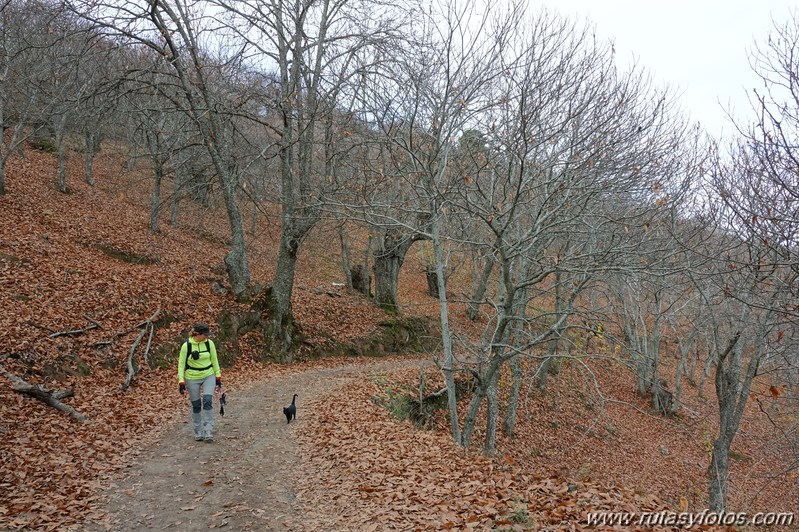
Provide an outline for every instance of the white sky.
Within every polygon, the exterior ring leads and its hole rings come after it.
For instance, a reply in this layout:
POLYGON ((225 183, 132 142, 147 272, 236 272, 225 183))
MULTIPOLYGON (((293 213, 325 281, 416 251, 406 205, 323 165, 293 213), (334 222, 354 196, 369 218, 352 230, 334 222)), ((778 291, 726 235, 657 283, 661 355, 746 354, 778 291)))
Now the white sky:
POLYGON ((701 122, 711 134, 731 133, 732 127, 723 108, 731 106, 735 117, 752 117, 745 91, 759 85, 750 67, 747 52, 752 50, 755 40, 763 45, 774 26, 772 20, 781 25, 789 19, 792 9, 799 17, 799 0, 673 0, 668 2, 648 0, 629 1, 621 0, 530 0, 530 8, 542 6, 570 17, 589 18, 595 25, 598 36, 615 40, 615 47, 620 63, 626 65, 636 59, 653 74, 656 80, 667 83, 679 90, 681 106, 694 120, 701 122))

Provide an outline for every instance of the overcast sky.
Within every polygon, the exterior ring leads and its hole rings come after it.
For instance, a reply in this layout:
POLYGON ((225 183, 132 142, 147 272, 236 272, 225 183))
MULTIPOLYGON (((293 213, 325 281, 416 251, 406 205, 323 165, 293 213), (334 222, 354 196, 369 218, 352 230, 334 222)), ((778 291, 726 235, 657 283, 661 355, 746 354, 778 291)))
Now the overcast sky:
POLYGON ((751 51, 755 40, 764 44, 773 27, 773 20, 782 24, 799 5, 799 0, 673 0, 669 2, 610 0, 530 0, 530 7, 542 6, 572 17, 588 18, 595 24, 598 36, 614 39, 618 57, 625 65, 635 58, 660 81, 668 83, 681 90, 681 105, 695 121, 700 121, 710 133, 730 132, 731 126, 722 107, 732 106, 736 116, 752 116, 745 92, 758 85, 749 65, 747 51, 751 51))

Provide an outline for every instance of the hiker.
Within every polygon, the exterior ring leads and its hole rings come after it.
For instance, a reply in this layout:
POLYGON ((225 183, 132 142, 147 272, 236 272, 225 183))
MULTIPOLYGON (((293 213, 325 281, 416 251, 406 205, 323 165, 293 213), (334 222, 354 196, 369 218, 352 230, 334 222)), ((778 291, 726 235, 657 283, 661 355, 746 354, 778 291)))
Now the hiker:
POLYGON ((220 396, 222 391, 221 374, 214 342, 209 339, 210 329, 206 323, 197 323, 193 327, 188 340, 181 346, 178 364, 179 393, 183 396, 188 389, 191 406, 191 412, 195 441, 213 442, 213 408, 212 403, 214 386, 220 396))

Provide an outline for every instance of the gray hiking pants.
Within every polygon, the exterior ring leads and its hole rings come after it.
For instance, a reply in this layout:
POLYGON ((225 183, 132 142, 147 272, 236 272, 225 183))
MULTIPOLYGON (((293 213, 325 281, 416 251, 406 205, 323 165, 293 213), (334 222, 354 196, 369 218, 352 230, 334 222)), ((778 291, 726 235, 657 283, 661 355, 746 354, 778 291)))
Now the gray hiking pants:
POLYGON ((191 403, 191 414, 194 433, 195 437, 209 438, 213 438, 213 406, 212 402, 215 383, 216 380, 213 374, 205 378, 196 380, 188 379, 185 381, 191 403))

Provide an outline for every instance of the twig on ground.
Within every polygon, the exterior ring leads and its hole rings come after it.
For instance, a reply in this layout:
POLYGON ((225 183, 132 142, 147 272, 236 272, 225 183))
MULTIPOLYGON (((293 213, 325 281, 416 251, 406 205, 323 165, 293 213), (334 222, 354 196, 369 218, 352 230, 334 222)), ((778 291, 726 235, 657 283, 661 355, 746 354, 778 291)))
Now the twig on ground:
POLYGON ((82 329, 77 329, 55 332, 49 335, 49 338, 54 338, 64 336, 76 336, 84 333, 91 330, 96 329, 101 327, 95 322, 90 325, 82 329))
POLYGON ((63 331, 54 331, 51 329, 45 327, 41 327, 33 323, 29 322, 30 324, 35 326, 46 330, 52 333, 47 336, 50 338, 55 338, 63 336, 76 336, 95 329, 101 329, 102 325, 100 323, 85 315, 82 317, 92 324, 82 329, 75 329, 63 331))
POLYGON ((100 323, 85 315, 83 315, 84 319, 85 319, 88 321, 89 321, 97 326, 97 328, 102 328, 102 326, 100 323))
POLYGON ((49 333, 55 333, 56 331, 47 327, 43 326, 40 325, 29 320, 29 321, 26 322, 26 324, 41 330, 43 330, 49 333))

